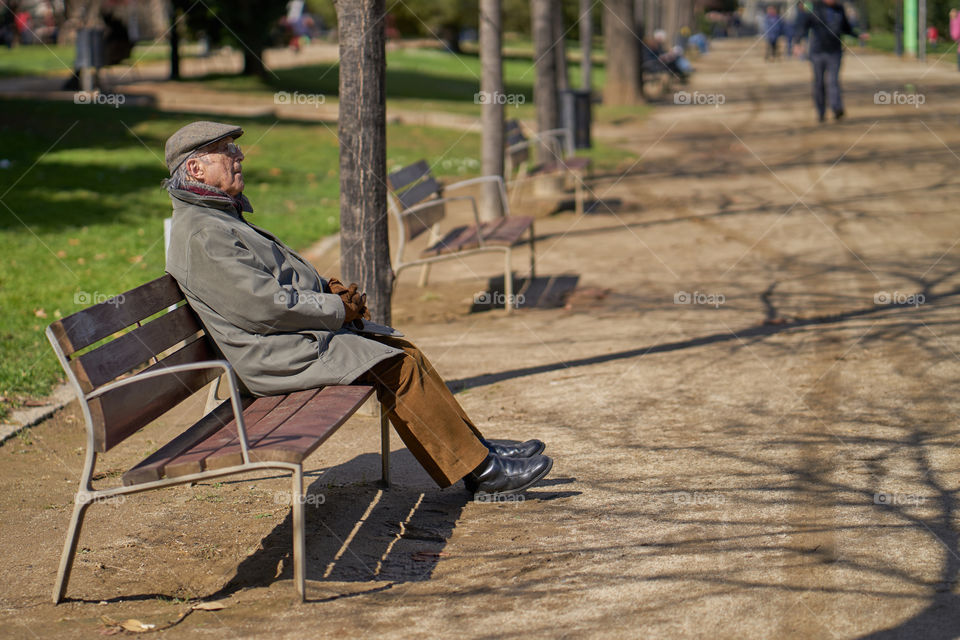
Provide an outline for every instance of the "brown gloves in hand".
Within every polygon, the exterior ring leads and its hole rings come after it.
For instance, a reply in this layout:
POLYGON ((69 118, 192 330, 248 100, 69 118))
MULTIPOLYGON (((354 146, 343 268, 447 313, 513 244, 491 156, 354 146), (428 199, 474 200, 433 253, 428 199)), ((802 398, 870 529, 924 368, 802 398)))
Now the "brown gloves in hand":
POLYGON ((349 287, 345 287, 342 282, 336 279, 331 279, 327 282, 331 293, 340 296, 345 308, 345 315, 344 326, 351 324, 358 329, 363 329, 363 324, 362 319, 370 319, 370 315, 366 305, 366 294, 358 292, 358 284, 352 283, 349 287))

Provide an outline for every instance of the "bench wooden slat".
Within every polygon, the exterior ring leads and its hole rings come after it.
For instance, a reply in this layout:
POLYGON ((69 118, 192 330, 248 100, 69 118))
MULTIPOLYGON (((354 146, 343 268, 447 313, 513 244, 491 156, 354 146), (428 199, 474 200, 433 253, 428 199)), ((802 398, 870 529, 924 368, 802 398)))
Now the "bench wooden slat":
POLYGON ((456 251, 457 247, 461 246, 463 240, 467 240, 476 234, 476 226, 459 226, 450 230, 437 242, 426 249, 420 254, 424 257, 427 257, 439 255, 445 253, 451 253, 456 251))
MULTIPOLYGON (((204 461, 226 447, 235 444, 239 450, 239 441, 235 421, 231 413, 226 422, 218 432, 169 458, 160 465, 162 475, 166 477, 177 477, 202 472, 205 468, 204 461)), ((281 395, 255 399, 244 409, 244 417, 248 438, 256 433, 261 420, 285 400, 289 396, 281 395)))
POLYGON ((307 402, 305 406, 289 419, 285 421, 258 442, 251 450, 251 461, 274 461, 298 463, 303 460, 332 435, 373 392, 373 388, 369 386, 353 385, 351 386, 331 386, 325 387, 307 402))
MULTIPOLYGON (((112 390, 90 401, 89 405, 93 421, 96 452, 105 452, 178 404, 221 374, 221 369, 203 369, 177 373, 145 380, 112 390)), ((218 359, 219 355, 205 334, 143 371, 152 371, 179 364, 218 359)))
POLYGON ((399 191, 410 185, 430 173, 430 168, 425 160, 421 160, 388 175, 388 182, 391 189, 395 191, 399 191))
POLYGON ((586 170, 590 164, 590 159, 581 157, 569 157, 561 161, 553 160, 547 163, 539 165, 531 169, 530 174, 551 172, 567 170, 580 172, 586 170))
POLYGON ((113 380, 148 361, 157 354, 163 352, 203 330, 198 318, 189 305, 182 305, 171 312, 163 315, 73 360, 70 364, 84 392, 88 393, 95 388, 113 380))
POLYGON ((142 320, 158 312, 183 300, 183 295, 172 276, 165 275, 118 296, 80 311, 51 324, 51 329, 65 355, 69 355, 142 320))
POLYGON ((484 223, 479 228, 475 225, 455 228, 441 240, 423 252, 424 256, 457 252, 478 247, 480 238, 492 233, 505 221, 503 217, 496 220, 484 223))
POLYGON ((484 244, 509 246, 513 245, 530 227, 533 223, 534 219, 528 216, 513 216, 503 219, 501 224, 494 228, 483 232, 484 244))
POLYGON ((404 191, 396 195, 403 209, 406 209, 422 202, 434 195, 440 195, 442 190, 441 184, 432 176, 428 176, 427 178, 404 191))
POLYGON ((445 217, 445 203, 440 203, 431 207, 426 207, 420 210, 413 212, 405 212, 401 214, 401 218, 408 242, 420 235, 445 217))
MULTIPOLYGON (((166 477, 178 477, 210 469, 220 468, 242 464, 242 448, 234 426, 223 429, 213 441, 200 443, 194 450, 186 452, 166 465, 163 471, 166 477)), ((251 410, 259 402, 258 410, 265 410, 263 414, 258 416, 254 423, 247 426, 248 445, 252 448, 261 439, 279 426, 298 411, 317 393, 317 389, 309 389, 277 397, 279 402, 260 402, 266 399, 261 398, 251 406, 251 410)))
MULTIPOLYGON (((122 479, 123 485, 128 486, 150 482, 162 479, 164 466, 171 460, 222 429, 227 428, 234 422, 231 402, 224 402, 191 427, 123 474, 122 479)), ((246 408, 254 402, 254 398, 246 397, 241 400, 246 408)))

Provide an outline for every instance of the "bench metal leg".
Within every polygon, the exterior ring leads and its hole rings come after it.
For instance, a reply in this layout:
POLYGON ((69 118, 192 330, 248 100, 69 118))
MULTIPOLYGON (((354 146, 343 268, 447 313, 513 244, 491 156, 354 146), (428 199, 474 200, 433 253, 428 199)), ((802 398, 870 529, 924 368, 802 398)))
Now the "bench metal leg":
POLYGON ((536 278, 535 263, 535 238, 534 225, 532 222, 529 229, 530 239, 529 237, 530 260, 530 279, 531 283, 536 278))
POLYGON ((422 266, 419 280, 418 285, 421 288, 427 285, 431 265, 427 264, 422 266))
POLYGON ((584 215, 584 198, 583 179, 580 174, 574 174, 575 184, 575 213, 579 216, 584 215))
POLYGON ((298 467, 292 474, 292 490, 293 538, 293 580, 300 602, 305 601, 305 525, 304 500, 302 495, 303 485, 302 467, 298 467))
POLYGON ((505 295, 505 309, 508 314, 512 312, 514 306, 513 295, 513 286, 512 263, 511 258, 512 254, 511 250, 508 246, 505 251, 505 264, 504 273, 505 295))
POLYGON ((58 604, 63 598, 66 591, 85 513, 90 504, 89 502, 75 502, 75 504, 64 547, 62 554, 56 583, 53 594, 53 603, 58 604))
POLYGON ((380 420, 381 442, 381 485, 387 489, 390 485, 390 424, 387 413, 382 404, 380 404, 380 420))

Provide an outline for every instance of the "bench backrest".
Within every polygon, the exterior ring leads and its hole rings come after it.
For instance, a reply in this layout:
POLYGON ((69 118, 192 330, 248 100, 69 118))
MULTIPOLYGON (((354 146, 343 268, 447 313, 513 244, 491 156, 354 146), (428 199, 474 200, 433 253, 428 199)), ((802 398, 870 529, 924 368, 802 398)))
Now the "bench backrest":
POLYGON ((217 377, 222 372, 217 369, 189 371, 157 377, 111 390, 88 401, 86 395, 111 382, 131 373, 206 360, 218 359, 219 353, 172 277, 166 275, 52 323, 47 330, 47 335, 68 375, 82 393, 80 400, 88 406, 96 451, 105 452, 168 411, 217 377))
POLYGON ((388 175, 388 185, 395 202, 402 233, 405 240, 412 240, 442 220, 446 214, 444 204, 440 203, 432 207, 427 207, 411 213, 406 209, 432 199, 442 198, 442 185, 434 177, 429 166, 425 160, 421 160, 388 175))

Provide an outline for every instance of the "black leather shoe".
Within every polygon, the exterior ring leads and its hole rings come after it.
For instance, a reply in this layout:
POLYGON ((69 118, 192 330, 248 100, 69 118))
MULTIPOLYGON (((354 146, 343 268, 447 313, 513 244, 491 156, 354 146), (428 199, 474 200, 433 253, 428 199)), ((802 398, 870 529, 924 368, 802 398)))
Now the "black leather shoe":
POLYGON ((468 490, 474 493, 483 493, 489 495, 511 494, 525 490, 547 475, 551 469, 553 462, 551 458, 541 455, 537 455, 530 458, 504 458, 491 453, 474 471, 464 477, 464 483, 468 490))
POLYGON ((517 443, 510 441, 505 441, 499 440, 491 441, 484 439, 482 441, 492 453, 501 457, 514 458, 530 458, 543 452, 546 444, 536 438, 522 443, 517 443))

